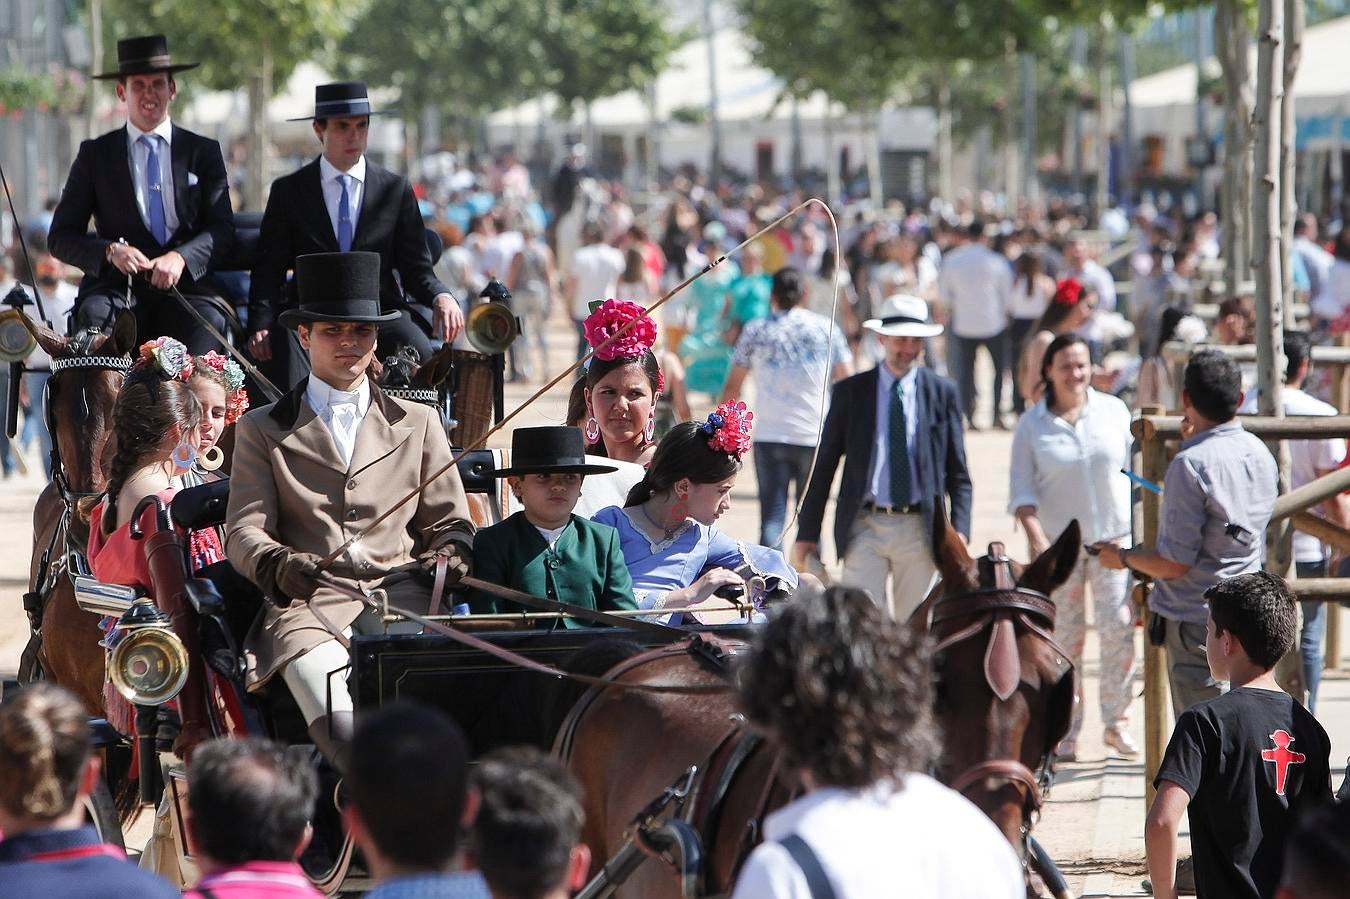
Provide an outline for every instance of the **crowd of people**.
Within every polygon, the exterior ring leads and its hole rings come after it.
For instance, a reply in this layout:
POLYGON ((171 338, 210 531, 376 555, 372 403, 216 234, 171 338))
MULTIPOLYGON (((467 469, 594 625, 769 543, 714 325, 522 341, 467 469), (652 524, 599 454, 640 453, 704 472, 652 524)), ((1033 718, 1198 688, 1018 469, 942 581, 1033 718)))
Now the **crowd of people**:
MULTIPOLYGON (((1176 723, 1146 830, 1153 894, 1176 895, 1176 822, 1189 806, 1196 884, 1201 896, 1334 896, 1347 871, 1344 808, 1331 810, 1330 746, 1315 711, 1324 612, 1260 569, 1278 485, 1274 458, 1237 416, 1256 402, 1251 375, 1218 350, 1195 352, 1180 375, 1162 356, 1168 342, 1250 342, 1255 331, 1250 300, 1231 284, 1211 327, 1201 318, 1206 267, 1222 251, 1212 214, 1179 219, 1141 205, 1116 235, 1089 233, 1074 211, 1057 204, 1000 217, 983 208, 848 213, 837 240, 821 210, 766 231, 798 198, 751 186, 714 191, 681 174, 659 205, 639 216, 620 187, 595 177, 579 144, 539 197, 513 153, 466 181, 456 168, 414 184, 365 158, 371 103, 362 82, 319 85, 312 120, 321 156, 273 185, 240 314, 242 344, 284 394, 250 413, 246 374, 199 322, 228 327, 212 279, 233 237, 227 175, 216 144, 168 121, 177 71, 162 35, 119 41, 116 80, 129 125, 81 146, 33 273, 49 319, 77 331, 131 312, 144 338, 114 407, 107 494, 86 504, 89 561, 98 579, 154 591, 154 577, 129 533, 140 504, 220 477, 224 429, 235 426, 227 522, 187 535, 192 570, 212 579, 227 569, 267 600, 243 643, 250 691, 279 679, 296 700, 312 741, 347 783, 346 825, 361 847, 380 896, 564 896, 590 872, 578 786, 555 762, 513 749, 473 765, 457 725, 429 709, 397 705, 358 716, 343 672, 353 634, 417 631, 415 622, 388 625, 363 597, 380 589, 392 604, 425 612, 463 575, 593 612, 641 612, 678 625, 731 598, 795 592, 796 600, 756 619, 739 684, 744 715, 778 744, 805 793, 768 817, 735 896, 869 896, 891 891, 898 863, 917 896, 1022 895, 1022 874, 1009 844, 971 804, 926 777, 935 757, 927 649, 904 624, 937 582, 933 529, 944 519, 968 542, 975 485, 966 458, 966 432, 987 426, 1013 430, 1008 509, 1036 558, 1076 520, 1088 553, 1054 595, 1057 640, 1081 671, 1089 596, 1100 637, 1102 738, 1112 754, 1137 756, 1127 721, 1135 664, 1130 578, 1150 581, 1148 637, 1165 648, 1176 723), (438 414, 380 389, 377 360, 404 346, 425 361, 436 343, 462 344, 471 301, 494 279, 506 284, 525 337, 512 350, 511 377, 549 377, 548 322, 570 318, 586 365, 573 385, 563 425, 514 430, 509 465, 497 471, 510 514, 488 527, 475 522, 438 414), (1131 540, 1131 408, 1157 403, 1183 411, 1186 437, 1166 474, 1156 545, 1131 540), (754 458, 760 506, 758 544, 717 527, 747 459, 754 458), (830 501, 840 586, 824 589, 821 535, 830 501), (1307 693, 1286 694, 1272 670, 1293 649, 1301 659, 1307 693), (982 349, 994 377, 985 410, 976 387, 982 349), (650 316, 659 296, 704 272, 650 316), (84 273, 78 292, 65 282, 66 265, 84 273), (715 407, 696 419, 689 396, 715 407)), ((80 707, 57 688, 31 687, 0 705, 0 895, 164 895, 167 887, 117 861, 83 822, 82 804, 99 774, 80 707)), ((317 789, 311 767, 265 740, 209 740, 204 692, 190 681, 179 704, 203 897, 314 895, 296 861, 306 849, 317 789)), ((1302 217, 1297 228, 1295 281, 1311 300, 1312 330, 1286 333, 1288 414, 1331 414, 1310 371, 1311 346, 1348 328, 1350 253, 1319 246, 1316 221, 1302 217)), ((1343 439, 1293 444, 1295 487, 1344 464, 1343 439)), ((23 382, 28 440, 44 441, 42 359, 31 359, 23 382)), ((1329 547, 1307 538, 1295 544, 1300 577, 1331 571, 1329 547)), ((521 610, 492 591, 472 591, 467 610, 485 615, 521 610)), ((1082 728, 1081 689, 1057 759, 1075 761, 1082 728)), ((1350 521, 1339 498, 1322 509, 1336 523, 1350 521)))

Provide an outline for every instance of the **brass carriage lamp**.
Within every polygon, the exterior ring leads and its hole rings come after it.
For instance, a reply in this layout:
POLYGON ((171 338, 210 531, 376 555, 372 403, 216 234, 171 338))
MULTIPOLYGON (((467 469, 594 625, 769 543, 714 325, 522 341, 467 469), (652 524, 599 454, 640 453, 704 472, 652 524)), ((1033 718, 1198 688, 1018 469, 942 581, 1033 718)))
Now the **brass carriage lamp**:
POLYGON ((108 660, 108 676, 120 693, 134 704, 141 706, 156 706, 170 701, 181 691, 187 680, 189 665, 188 655, 181 640, 174 631, 169 617, 147 597, 140 597, 120 616, 116 626, 116 640, 108 660))

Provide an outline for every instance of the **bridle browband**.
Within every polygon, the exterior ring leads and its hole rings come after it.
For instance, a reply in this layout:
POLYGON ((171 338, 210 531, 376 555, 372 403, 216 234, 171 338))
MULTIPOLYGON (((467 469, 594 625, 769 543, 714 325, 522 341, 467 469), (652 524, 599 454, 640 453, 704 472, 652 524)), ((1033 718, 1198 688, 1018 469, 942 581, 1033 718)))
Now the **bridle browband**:
POLYGON ((69 370, 80 369, 99 369, 126 372, 132 367, 133 361, 130 356, 91 355, 89 356, 74 356, 55 358, 50 361, 50 371, 54 374, 69 370))

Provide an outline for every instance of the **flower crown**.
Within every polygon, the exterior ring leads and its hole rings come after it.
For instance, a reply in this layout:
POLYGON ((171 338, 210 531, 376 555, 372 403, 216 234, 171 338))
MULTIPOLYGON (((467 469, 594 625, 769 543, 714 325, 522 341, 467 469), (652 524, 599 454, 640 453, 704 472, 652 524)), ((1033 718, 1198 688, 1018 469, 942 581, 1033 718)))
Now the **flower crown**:
POLYGON ((617 359, 639 359, 650 351, 657 338, 657 327, 644 308, 636 303, 612 299, 592 303, 590 313, 584 323, 584 332, 587 342, 595 351, 595 358, 605 361, 617 359), (623 335, 610 342, 621 330, 623 335))
POLYGON ((1083 291, 1083 286, 1078 280, 1072 277, 1068 277, 1058 282, 1052 301, 1056 305, 1075 305, 1080 301, 1083 291))
POLYGON ((209 351, 196 357, 196 363, 200 366, 222 374, 225 383, 226 403, 225 426, 232 425, 249 407, 249 399, 243 388, 244 382, 244 373, 242 367, 236 362, 214 351, 209 351))
POLYGON ((740 458, 750 449, 752 441, 750 436, 753 415, 743 401, 734 401, 721 403, 699 428, 708 439, 708 445, 710 449, 740 458))
POLYGON ((153 370, 165 380, 180 380, 185 382, 192 376, 194 369, 193 359, 183 344, 174 338, 163 336, 139 345, 138 357, 132 367, 133 371, 153 370))

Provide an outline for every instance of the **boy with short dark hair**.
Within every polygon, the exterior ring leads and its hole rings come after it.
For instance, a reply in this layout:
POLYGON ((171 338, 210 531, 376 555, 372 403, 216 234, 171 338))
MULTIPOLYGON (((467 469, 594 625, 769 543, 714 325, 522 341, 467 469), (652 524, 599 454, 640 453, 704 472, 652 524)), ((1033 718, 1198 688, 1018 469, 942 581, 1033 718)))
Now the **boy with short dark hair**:
POLYGON ((1293 595, 1280 577, 1260 571, 1228 578, 1205 591, 1209 607, 1205 652, 1214 678, 1232 682, 1229 693, 1192 706, 1180 716, 1154 784, 1158 791, 1146 821, 1145 840, 1154 896, 1164 899, 1175 897, 1177 831, 1182 812, 1188 809, 1198 897, 1270 899, 1278 886, 1285 843, 1297 810, 1330 798, 1329 737, 1310 712, 1279 688, 1271 669, 1293 645, 1297 624, 1293 595))

